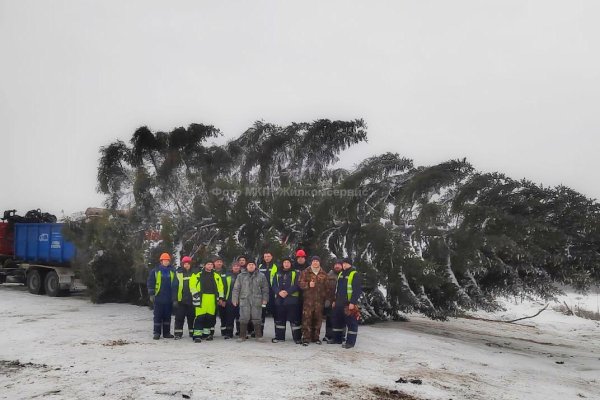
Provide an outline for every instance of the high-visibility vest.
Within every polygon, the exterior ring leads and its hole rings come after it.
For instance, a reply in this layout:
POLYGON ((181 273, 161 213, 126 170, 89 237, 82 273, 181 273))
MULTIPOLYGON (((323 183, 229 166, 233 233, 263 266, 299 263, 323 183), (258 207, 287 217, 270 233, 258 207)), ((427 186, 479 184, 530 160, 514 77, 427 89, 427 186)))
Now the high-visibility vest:
MULTIPOLYGON (((161 282, 162 280, 160 268, 155 272, 155 296, 158 296, 161 286, 161 282)), ((171 270, 169 270, 170 279, 171 285, 174 279, 174 272, 171 270)))
MULTIPOLYGON (((352 285, 354 276, 356 272, 358 271, 354 270, 349 273, 347 281, 347 289, 346 287, 347 295, 347 300, 350 301, 353 291, 352 285)), ((337 293, 337 289, 339 285, 339 280, 341 277, 343 273, 343 271, 338 274, 338 277, 336 287, 336 295, 337 293)))
POLYGON ((228 299, 231 292, 231 285, 232 279, 231 275, 227 275, 229 276, 226 276, 227 288, 227 292, 225 298, 226 299, 228 299))
MULTIPOLYGON (((179 283, 178 290, 177 300, 180 302, 182 301, 183 293, 183 282, 186 280, 190 280, 192 274, 189 276, 184 276, 182 272, 178 272, 176 275, 179 283)), ((188 285, 190 288, 189 284, 188 285)))
MULTIPOLYGON (((189 284, 190 286, 190 291, 192 295, 197 293, 201 293, 201 282, 200 277, 201 271, 191 275, 189 284)), ((224 298, 224 288, 222 279, 220 275, 214 271, 212 271, 218 293, 218 297, 224 298)))
POLYGON ((277 273, 278 269, 277 265, 275 264, 273 264, 273 265, 270 272, 270 277, 269 281, 271 285, 272 287, 273 285, 273 281, 277 273))
MULTIPOLYGON (((292 269, 291 274, 292 272, 291 285, 292 285, 295 283, 296 279, 296 271, 293 271, 292 269)), ((277 283, 279 284, 279 278, 280 274, 276 274, 275 273, 274 278, 277 279, 277 283)), ((297 297, 299 297, 299 291, 296 291, 296 292, 292 294, 292 296, 297 297)))

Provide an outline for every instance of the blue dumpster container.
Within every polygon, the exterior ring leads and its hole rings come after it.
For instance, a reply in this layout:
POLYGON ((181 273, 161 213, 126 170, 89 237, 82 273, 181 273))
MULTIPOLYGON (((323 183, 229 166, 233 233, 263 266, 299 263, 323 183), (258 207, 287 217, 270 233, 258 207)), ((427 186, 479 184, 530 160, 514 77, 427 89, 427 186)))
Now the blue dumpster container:
POLYGON ((63 223, 22 223, 20 224, 15 224, 15 235, 14 242, 16 258, 30 263, 47 264, 57 264, 61 265, 68 264, 72 261, 75 255, 75 247, 72 243, 65 240, 62 234, 63 223))

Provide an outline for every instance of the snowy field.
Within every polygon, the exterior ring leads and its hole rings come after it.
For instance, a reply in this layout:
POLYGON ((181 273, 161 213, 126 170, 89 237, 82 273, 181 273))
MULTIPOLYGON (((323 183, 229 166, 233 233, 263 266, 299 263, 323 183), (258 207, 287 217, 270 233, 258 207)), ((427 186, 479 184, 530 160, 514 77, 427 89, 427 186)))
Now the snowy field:
MULTIPOLYGON (((410 399, 600 399, 600 323, 558 313, 550 308, 535 318, 512 324, 469 319, 455 319, 445 322, 432 321, 420 316, 411 316, 411 322, 385 323, 360 328, 357 347, 350 351, 331 345, 302 347, 291 343, 270 344, 273 328, 272 320, 267 320, 267 343, 223 341, 219 336, 214 341, 195 344, 188 340, 152 340, 152 314, 148 308, 119 304, 93 305, 85 297, 52 298, 28 294, 21 286, 3 285, 0 289, 0 399, 84 399, 97 398, 120 399, 410 399), (419 378, 423 384, 409 382, 419 378), (408 383, 396 383, 402 377, 408 383)), ((493 314, 477 313, 477 317, 503 319, 533 314, 544 305, 528 302, 514 307, 507 301, 508 312, 493 314)), ((594 298, 585 300, 593 306, 594 298)))

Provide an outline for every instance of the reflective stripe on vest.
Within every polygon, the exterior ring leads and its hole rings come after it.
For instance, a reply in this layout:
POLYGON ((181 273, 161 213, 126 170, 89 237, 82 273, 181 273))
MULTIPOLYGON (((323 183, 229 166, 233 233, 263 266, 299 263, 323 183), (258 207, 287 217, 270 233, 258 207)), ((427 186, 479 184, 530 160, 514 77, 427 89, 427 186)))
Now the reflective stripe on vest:
MULTIPOLYGON (((351 298, 353 291, 352 285, 354 276, 356 272, 358 271, 354 270, 349 273, 349 274, 347 278, 347 286, 346 291, 347 289, 347 298, 349 302, 351 298)), ((336 296, 337 294, 339 284, 339 280, 343 273, 343 271, 338 274, 338 277, 336 285, 336 296)))
MULTIPOLYGON (((156 280, 155 287, 155 296, 159 296, 158 295, 160 291, 162 278, 160 269, 158 269, 155 273, 155 282, 156 280)), ((175 275, 171 269, 169 272, 170 278, 170 282, 172 283, 174 279, 174 275, 175 275)))

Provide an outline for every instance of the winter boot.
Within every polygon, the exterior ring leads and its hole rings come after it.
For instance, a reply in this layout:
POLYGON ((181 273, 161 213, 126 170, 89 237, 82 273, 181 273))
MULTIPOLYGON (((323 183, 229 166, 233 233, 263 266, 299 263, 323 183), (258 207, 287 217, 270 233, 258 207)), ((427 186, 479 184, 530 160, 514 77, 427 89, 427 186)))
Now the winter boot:
POLYGON ((243 342, 247 340, 247 328, 248 324, 246 323, 240 323, 240 332, 239 337, 237 340, 237 342, 243 342))
POLYGON ((159 340, 160 338, 160 334, 154 334, 153 337, 154 340, 159 340))
POLYGON ((170 332, 170 319, 169 322, 163 322, 162 328, 163 332, 163 338, 170 339, 171 339, 174 337, 170 332))
POLYGON ((255 327, 256 338, 258 342, 264 342, 263 333, 263 325, 259 322, 254 323, 255 327))
POLYGON ((194 343, 201 343, 202 341, 201 337, 197 337, 193 339, 194 343))

